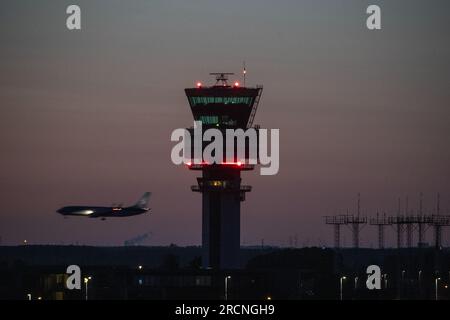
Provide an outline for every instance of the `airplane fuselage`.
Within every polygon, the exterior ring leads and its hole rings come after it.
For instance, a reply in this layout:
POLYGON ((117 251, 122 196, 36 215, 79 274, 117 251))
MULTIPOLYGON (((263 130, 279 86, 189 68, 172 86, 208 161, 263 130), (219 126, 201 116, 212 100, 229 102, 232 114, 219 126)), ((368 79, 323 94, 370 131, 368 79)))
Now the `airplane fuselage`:
POLYGON ((64 216, 81 216, 93 218, 97 218, 99 217, 103 220, 107 217, 125 217, 139 215, 149 211, 148 204, 151 194, 150 192, 145 192, 139 199, 136 204, 127 207, 119 206, 106 207, 98 206, 67 206, 60 208, 57 212, 64 216))
POLYGON ((146 208, 130 207, 109 207, 87 206, 66 206, 56 211, 65 216, 84 216, 92 218, 103 217, 124 217, 137 215, 142 214, 150 210, 146 208))

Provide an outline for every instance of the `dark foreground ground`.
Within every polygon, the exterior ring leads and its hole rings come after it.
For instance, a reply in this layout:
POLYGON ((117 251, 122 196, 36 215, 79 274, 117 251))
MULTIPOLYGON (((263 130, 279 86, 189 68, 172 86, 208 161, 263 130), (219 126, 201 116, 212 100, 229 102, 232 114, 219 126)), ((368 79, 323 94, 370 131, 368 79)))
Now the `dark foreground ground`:
POLYGON ((0 246, 0 299, 64 299, 86 299, 86 292, 89 299, 224 299, 226 294, 228 299, 340 299, 342 290, 342 299, 449 299, 450 253, 448 249, 422 248, 400 249, 342 249, 338 250, 322 248, 281 249, 277 248, 241 248, 241 269, 216 271, 201 269, 201 247, 100 247, 78 246, 27 246, 0 246), (66 288, 66 270, 69 265, 78 265, 81 270, 81 289, 70 290, 66 288), (369 265, 378 265, 381 270, 381 290, 368 290, 366 286, 367 275, 366 270, 369 265), (87 283, 82 280, 89 277, 87 283))

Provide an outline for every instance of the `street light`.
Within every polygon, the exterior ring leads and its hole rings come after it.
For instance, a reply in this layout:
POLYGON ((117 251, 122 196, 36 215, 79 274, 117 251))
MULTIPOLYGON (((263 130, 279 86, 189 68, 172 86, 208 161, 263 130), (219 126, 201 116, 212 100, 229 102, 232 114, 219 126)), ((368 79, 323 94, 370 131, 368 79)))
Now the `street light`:
POLYGON ((228 280, 231 279, 231 276, 226 276, 225 279, 225 300, 228 300, 228 280))
POLYGON ((84 277, 85 291, 85 299, 87 302, 88 298, 88 285, 89 281, 93 278, 90 276, 86 277, 84 277))
POLYGON ((440 278, 435 278, 435 300, 438 300, 438 281, 442 279, 440 278))
POLYGON ((422 292, 421 287, 421 278, 422 270, 419 270, 418 277, 419 294, 420 296, 421 294, 421 290, 422 292))
POLYGON ((343 298, 343 280, 346 280, 346 278, 347 277, 343 276, 341 277, 340 278, 340 299, 342 302, 343 298))

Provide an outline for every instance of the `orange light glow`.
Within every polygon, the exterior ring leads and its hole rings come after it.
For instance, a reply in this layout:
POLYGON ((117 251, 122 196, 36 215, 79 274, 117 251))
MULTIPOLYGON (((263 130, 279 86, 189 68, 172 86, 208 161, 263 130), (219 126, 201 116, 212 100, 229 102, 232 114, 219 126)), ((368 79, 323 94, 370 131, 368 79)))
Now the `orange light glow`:
POLYGON ((221 163, 221 165, 225 165, 236 166, 240 166, 238 167, 242 166, 242 162, 240 161, 236 162, 225 162, 221 163))
MULTIPOLYGON (((216 163, 212 164, 204 161, 198 164, 199 165, 203 166, 216 165, 220 165, 235 166, 239 166, 239 167, 243 165, 244 163, 240 161, 236 162, 228 162, 216 163)), ((191 166, 194 164, 191 162, 187 162, 186 165, 190 167, 191 166)))
POLYGON ((235 82, 234 85, 235 87, 239 87, 239 82, 235 82))
POLYGON ((202 87, 202 83, 201 82, 197 82, 197 86, 198 88, 202 87))

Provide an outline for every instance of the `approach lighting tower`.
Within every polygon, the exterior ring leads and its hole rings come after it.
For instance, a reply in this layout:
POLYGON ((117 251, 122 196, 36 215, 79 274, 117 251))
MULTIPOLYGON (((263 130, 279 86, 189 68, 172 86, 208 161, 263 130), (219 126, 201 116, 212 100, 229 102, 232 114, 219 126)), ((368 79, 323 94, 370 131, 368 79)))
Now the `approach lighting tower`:
POLYGON ((392 224, 386 215, 380 216, 378 212, 376 218, 374 218, 370 219, 370 224, 373 225, 377 226, 378 230, 378 248, 383 250, 385 245, 384 236, 385 227, 392 224))

